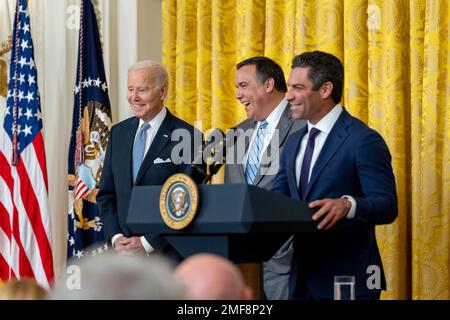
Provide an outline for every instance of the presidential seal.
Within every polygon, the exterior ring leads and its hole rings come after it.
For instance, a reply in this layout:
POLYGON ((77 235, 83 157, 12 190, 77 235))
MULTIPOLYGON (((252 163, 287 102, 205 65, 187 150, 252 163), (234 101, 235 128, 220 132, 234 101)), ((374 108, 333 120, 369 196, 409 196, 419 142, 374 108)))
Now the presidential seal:
POLYGON ((194 219, 198 209, 199 195, 198 188, 194 181, 187 175, 178 173, 168 178, 162 187, 160 195, 160 207, 161 217, 168 227, 176 230, 180 230, 188 226, 194 219))

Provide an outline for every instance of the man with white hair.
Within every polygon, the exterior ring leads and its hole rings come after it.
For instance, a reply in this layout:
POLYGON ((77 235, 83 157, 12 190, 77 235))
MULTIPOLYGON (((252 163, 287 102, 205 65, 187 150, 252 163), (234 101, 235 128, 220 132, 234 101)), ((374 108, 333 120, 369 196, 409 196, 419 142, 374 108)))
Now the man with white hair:
MULTIPOLYGON (((191 150, 197 150, 194 145, 194 127, 171 114, 164 104, 168 89, 168 75, 163 66, 152 61, 142 61, 130 67, 128 74, 127 97, 134 117, 125 120, 112 127, 108 143, 97 202, 103 220, 105 239, 110 241, 116 251, 130 253, 150 253, 156 250, 179 262, 182 258, 170 244, 161 236, 157 234, 133 234, 126 222, 131 193, 133 186, 152 185, 161 185, 172 175, 176 173, 184 173, 190 175, 195 181, 200 182, 203 178, 191 165, 194 155, 192 151, 187 157, 190 161, 184 162, 186 155, 181 155, 181 161, 172 158, 172 149, 177 145, 178 141, 172 141, 171 136, 175 130, 184 130, 191 139, 191 150)), ((202 135, 197 131, 196 135, 202 135)), ((160 214, 156 212, 150 214, 160 214)))
POLYGON ((174 266, 167 258, 155 254, 150 257, 139 256, 135 255, 124 258, 123 256, 113 251, 107 251, 99 256, 91 256, 81 260, 78 265, 80 269, 80 288, 71 289, 67 287, 65 282, 58 285, 51 299, 66 300, 175 300, 184 298, 181 284, 176 281, 173 276, 174 266))

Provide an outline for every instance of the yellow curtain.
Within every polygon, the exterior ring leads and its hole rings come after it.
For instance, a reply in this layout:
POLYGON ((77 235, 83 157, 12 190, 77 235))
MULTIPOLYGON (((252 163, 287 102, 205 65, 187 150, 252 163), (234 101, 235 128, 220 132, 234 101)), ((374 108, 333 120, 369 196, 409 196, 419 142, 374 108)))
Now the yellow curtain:
POLYGON ((397 184, 399 216, 394 224, 377 227, 377 235, 387 276, 388 290, 381 296, 385 299, 450 299, 450 243, 449 239, 450 213, 450 48, 450 9, 447 1, 435 0, 354 0, 350 1, 334 0, 309 1, 305 0, 177 0, 163 0, 163 62, 169 69, 171 90, 167 103, 170 109, 189 122, 202 121, 197 126, 204 130, 213 127, 227 129, 245 118, 244 108, 235 100, 234 76, 236 62, 255 55, 265 55, 279 62, 288 77, 293 56, 307 50, 323 50, 337 55, 344 63, 346 74, 343 105, 354 115, 382 134, 390 148, 397 184))

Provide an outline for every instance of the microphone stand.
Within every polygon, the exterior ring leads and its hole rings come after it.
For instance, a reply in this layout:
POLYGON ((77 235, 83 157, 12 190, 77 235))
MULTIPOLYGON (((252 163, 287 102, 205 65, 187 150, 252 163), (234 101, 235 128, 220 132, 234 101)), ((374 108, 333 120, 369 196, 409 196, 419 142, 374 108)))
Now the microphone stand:
POLYGON ((223 163, 219 163, 213 162, 215 163, 207 164, 207 173, 205 178, 202 182, 202 184, 211 184, 212 180, 212 178, 220 169, 223 165, 223 163))
POLYGON ((220 169, 226 161, 226 150, 225 135, 220 129, 216 129, 214 134, 213 134, 207 139, 206 146, 211 146, 209 158, 205 160, 206 170, 201 170, 205 177, 202 182, 202 184, 211 184, 212 178, 220 169))
POLYGON ((211 149, 211 159, 213 159, 213 162, 209 163, 207 161, 206 166, 207 166, 206 175, 205 179, 202 182, 202 184, 211 184, 212 180, 212 177, 218 172, 225 162, 225 146, 223 143, 218 145, 218 146, 211 149))

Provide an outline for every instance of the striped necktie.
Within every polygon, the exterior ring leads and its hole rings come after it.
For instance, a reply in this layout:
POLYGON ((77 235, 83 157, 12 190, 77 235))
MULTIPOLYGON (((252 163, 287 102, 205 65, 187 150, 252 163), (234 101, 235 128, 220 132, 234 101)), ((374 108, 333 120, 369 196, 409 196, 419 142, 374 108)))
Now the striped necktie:
POLYGON ((248 184, 252 184, 256 176, 259 167, 263 144, 264 139, 265 129, 269 123, 265 120, 260 122, 257 133, 250 150, 248 156, 247 162, 245 170, 245 178, 248 184))
POLYGON ((144 123, 138 131, 138 133, 136 134, 134 143, 133 148, 133 161, 132 165, 133 173, 133 181, 135 182, 137 176, 144 157, 145 148, 147 136, 147 130, 151 127, 149 123, 144 123))

